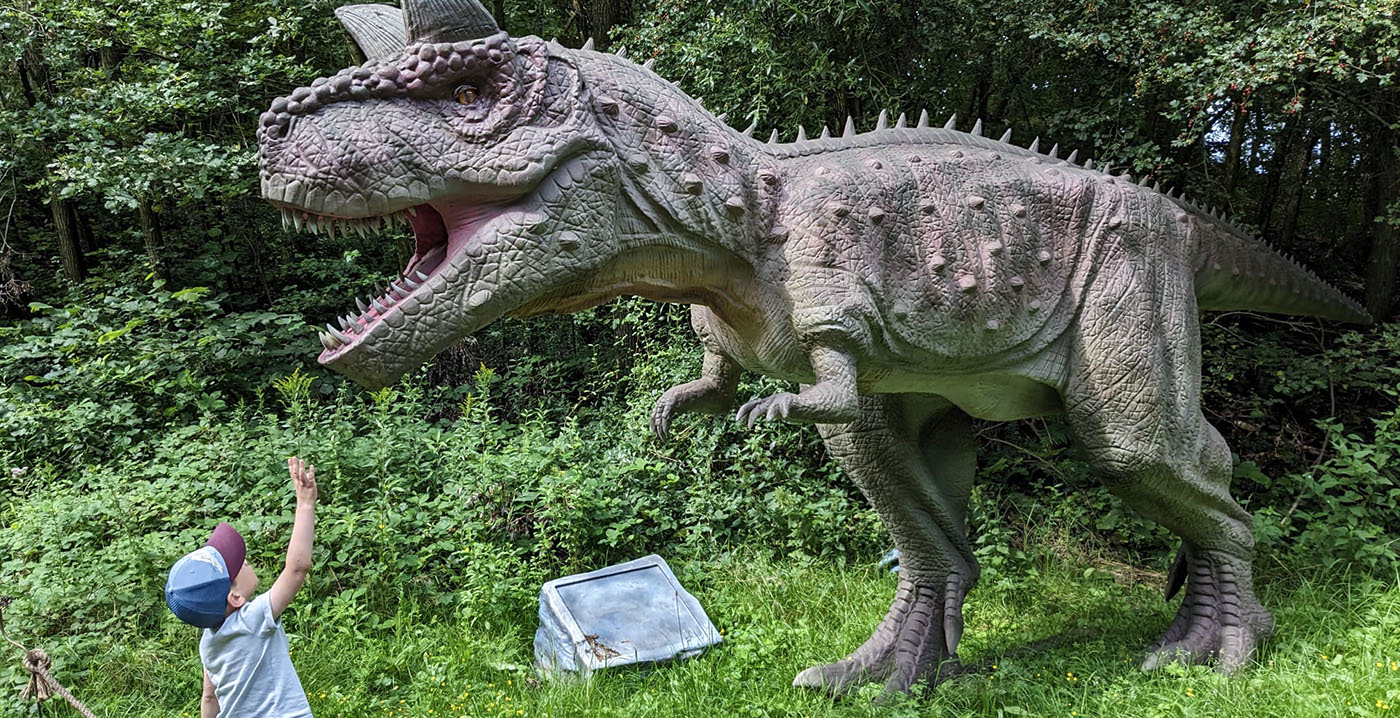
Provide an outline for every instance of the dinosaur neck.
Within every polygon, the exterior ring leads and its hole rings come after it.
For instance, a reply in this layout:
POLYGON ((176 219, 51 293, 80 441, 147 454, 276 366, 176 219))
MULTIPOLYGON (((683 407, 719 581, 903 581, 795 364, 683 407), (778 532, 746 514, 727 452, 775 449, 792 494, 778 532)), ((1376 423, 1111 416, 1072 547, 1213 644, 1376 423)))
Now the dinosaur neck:
POLYGON ((612 55, 585 51, 568 51, 583 79, 585 104, 605 140, 620 161, 621 172, 617 240, 623 246, 618 258, 589 282, 598 293, 634 294, 658 300, 707 305, 721 314, 742 314, 758 304, 753 279, 777 206, 777 189, 773 161, 762 145, 736 131, 704 109, 701 104, 649 70, 612 55))

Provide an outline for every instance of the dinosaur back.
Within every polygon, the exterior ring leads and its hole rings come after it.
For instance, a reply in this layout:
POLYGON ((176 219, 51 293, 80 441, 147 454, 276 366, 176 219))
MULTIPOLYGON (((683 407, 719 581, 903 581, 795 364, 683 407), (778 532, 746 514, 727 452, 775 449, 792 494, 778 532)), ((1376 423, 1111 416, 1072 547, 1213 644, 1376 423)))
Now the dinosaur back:
POLYGON ((1126 205, 1142 199, 1135 185, 1102 174, 1048 162, 1033 153, 1003 153, 993 147, 895 144, 859 147, 791 159, 793 183, 783 219, 794 231, 784 250, 795 322, 800 332, 813 333, 839 328, 891 353, 894 359, 931 355, 943 361, 942 370, 986 370, 989 362, 1011 364, 1039 351, 1060 336, 1075 317, 1078 300, 1096 269, 1092 258, 1109 246, 1131 211, 1126 205))

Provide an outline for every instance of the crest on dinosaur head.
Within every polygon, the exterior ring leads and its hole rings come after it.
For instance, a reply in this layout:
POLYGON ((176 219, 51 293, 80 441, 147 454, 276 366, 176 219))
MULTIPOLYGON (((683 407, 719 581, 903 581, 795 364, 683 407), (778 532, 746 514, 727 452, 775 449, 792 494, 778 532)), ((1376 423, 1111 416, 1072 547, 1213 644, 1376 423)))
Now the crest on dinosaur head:
POLYGON ((382 5, 343 6, 336 13, 368 59, 276 100, 259 120, 260 165, 263 197, 283 210, 284 222, 319 233, 379 231, 400 222, 411 226, 416 252, 398 278, 323 333, 320 362, 368 386, 383 386, 495 318, 519 308, 595 269, 601 258, 582 241, 607 228, 608 196, 617 192, 616 160, 583 104, 584 91, 575 62, 556 44, 533 36, 509 37, 477 0, 405 0, 402 10, 382 5))

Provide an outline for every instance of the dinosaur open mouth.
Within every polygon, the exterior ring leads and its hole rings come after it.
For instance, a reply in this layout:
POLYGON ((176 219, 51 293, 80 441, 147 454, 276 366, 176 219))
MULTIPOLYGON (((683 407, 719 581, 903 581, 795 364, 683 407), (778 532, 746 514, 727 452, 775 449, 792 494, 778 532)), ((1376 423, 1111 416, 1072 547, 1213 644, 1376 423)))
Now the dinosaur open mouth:
MULTIPOLYGON (((554 222, 550 205, 566 193, 580 173, 581 157, 569 157, 552 167, 491 186, 476 185, 456 194, 445 194, 404 207, 389 209, 395 201, 381 195, 352 199, 344 205, 304 204, 306 196, 325 197, 290 182, 264 189, 264 198, 282 210, 284 224, 290 228, 331 236, 352 232, 363 236, 392 230, 398 225, 406 225, 414 232, 414 252, 404 268, 386 284, 377 286, 373 296, 355 299, 355 309, 323 327, 319 337, 325 349, 317 359, 323 365, 344 365, 358 349, 392 339, 420 314, 442 315, 445 302, 468 311, 492 300, 493 290, 485 286, 469 292, 476 276, 495 253, 516 243, 498 238, 548 235, 554 222), (362 215, 365 203, 378 214, 362 215)), ((385 350, 368 354, 375 361, 389 361, 385 350)), ((560 246, 574 246, 560 238, 560 246)), ((469 311, 451 315, 470 316, 469 311)))
POLYGON ((306 209, 281 206, 284 226, 334 237, 337 233, 378 234, 404 224, 413 231, 415 242, 414 253, 403 270, 386 284, 377 285, 374 296, 354 299, 357 311, 340 316, 335 323, 327 323, 319 338, 325 349, 320 358, 321 363, 329 362, 370 335, 375 327, 394 315, 402 316, 417 313, 420 306, 431 302, 435 293, 445 290, 449 278, 440 275, 451 259, 480 245, 477 229, 509 208, 508 204, 459 202, 448 199, 415 205, 387 215, 351 218, 320 214, 306 209))

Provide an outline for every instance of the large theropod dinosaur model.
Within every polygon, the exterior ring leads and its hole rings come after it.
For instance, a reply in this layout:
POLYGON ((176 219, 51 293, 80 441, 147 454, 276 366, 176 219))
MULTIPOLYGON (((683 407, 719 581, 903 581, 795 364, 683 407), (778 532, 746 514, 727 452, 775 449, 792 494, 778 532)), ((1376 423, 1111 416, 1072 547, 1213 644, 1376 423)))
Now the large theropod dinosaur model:
POLYGON ((1180 610, 1143 664, 1214 661, 1227 672, 1245 663, 1274 624, 1253 593, 1251 518, 1230 496, 1231 451, 1200 411, 1199 309, 1253 309, 1367 323, 1367 314, 1345 296, 1220 218, 1181 199, 1040 151, 951 129, 881 121, 875 131, 764 143, 729 127, 669 82, 622 57, 504 33, 476 0, 404 0, 403 9, 353 5, 337 12, 370 60, 276 100, 260 124, 262 191, 290 223, 317 231, 363 231, 404 219, 416 235, 416 254, 387 291, 324 332, 322 363, 366 386, 383 386, 499 316, 575 311, 627 294, 687 304, 706 351, 700 379, 667 390, 654 407, 651 427, 663 438, 677 413, 727 411, 742 369, 800 383, 801 391, 754 399, 737 410, 741 422, 781 419, 816 424, 827 446, 872 503, 901 551, 900 583, 890 611, 868 641, 843 660, 803 671, 794 682, 840 692, 872 680, 902 692, 954 655, 962 629, 961 606, 979 571, 964 527, 975 453, 970 421, 1062 415, 1107 486, 1133 508, 1179 534, 1183 543, 1168 589, 1186 588, 1180 610))

